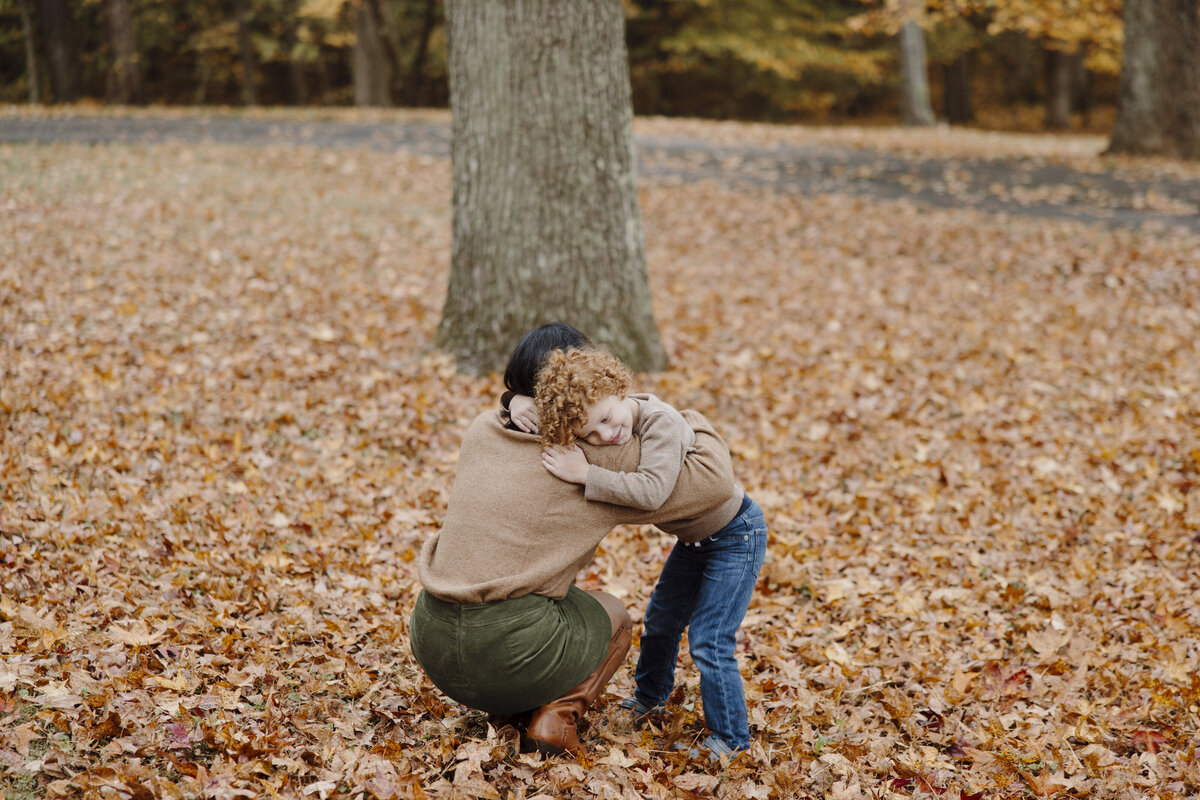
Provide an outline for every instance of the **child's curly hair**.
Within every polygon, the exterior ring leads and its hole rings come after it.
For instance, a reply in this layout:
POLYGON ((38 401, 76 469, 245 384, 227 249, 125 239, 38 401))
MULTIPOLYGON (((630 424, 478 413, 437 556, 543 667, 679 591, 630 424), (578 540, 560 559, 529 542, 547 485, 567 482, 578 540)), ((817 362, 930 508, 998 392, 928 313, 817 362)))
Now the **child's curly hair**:
POLYGON ((535 401, 542 441, 544 445, 569 445, 576 439, 576 431, 588 423, 588 407, 608 396, 624 397, 628 394, 633 382, 632 372, 614 356, 593 347, 568 350, 557 350, 547 356, 538 374, 535 401))

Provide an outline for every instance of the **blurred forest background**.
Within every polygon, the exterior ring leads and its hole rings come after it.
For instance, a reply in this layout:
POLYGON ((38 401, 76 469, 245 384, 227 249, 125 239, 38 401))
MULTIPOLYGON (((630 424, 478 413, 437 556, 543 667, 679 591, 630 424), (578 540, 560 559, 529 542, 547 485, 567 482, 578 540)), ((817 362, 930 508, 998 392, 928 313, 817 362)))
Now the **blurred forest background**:
MULTIPOLYGON (((624 0, 634 108, 637 114, 785 122, 893 123, 902 117, 902 46, 905 27, 922 35, 930 104, 938 120, 1000 129, 1108 131, 1119 94, 1122 29, 1120 0, 931 0, 915 5, 907 0, 624 0)), ((431 0, 0 0, 0 102, 271 106, 448 106, 447 49, 443 2, 431 0)))

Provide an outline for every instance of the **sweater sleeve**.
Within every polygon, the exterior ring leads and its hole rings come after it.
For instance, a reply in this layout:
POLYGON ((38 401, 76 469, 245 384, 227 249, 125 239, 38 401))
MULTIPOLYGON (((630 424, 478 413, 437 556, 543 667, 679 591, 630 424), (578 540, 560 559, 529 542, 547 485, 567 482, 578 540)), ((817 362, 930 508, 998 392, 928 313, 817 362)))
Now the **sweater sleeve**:
POLYGON ((590 501, 604 502, 647 511, 656 510, 665 503, 675 488, 689 445, 681 436, 679 427, 666 413, 649 414, 640 427, 641 453, 640 464, 635 472, 617 472, 594 465, 589 466, 585 487, 585 498, 590 501))

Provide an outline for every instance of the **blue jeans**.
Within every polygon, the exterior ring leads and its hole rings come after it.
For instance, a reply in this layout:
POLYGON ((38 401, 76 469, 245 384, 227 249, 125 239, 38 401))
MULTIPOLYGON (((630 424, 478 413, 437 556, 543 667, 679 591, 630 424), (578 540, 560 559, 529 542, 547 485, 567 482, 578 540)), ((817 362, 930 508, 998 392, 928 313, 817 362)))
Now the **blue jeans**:
POLYGON ((767 529, 761 508, 747 495, 737 516, 722 529, 696 544, 677 543, 669 555, 647 607, 636 673, 636 699, 647 707, 665 704, 673 690, 675 665, 684 628, 688 628, 690 656, 700 671, 700 689, 707 728, 733 749, 741 750, 749 747, 749 732, 744 692, 736 656, 737 631, 745 615, 766 551, 767 529))

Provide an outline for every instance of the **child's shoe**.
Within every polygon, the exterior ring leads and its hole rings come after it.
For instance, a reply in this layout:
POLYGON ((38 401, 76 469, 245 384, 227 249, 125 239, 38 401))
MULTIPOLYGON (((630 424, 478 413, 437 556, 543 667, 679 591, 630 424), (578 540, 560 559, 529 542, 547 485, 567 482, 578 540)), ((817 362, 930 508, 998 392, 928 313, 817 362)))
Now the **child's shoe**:
POLYGON ((640 724, 647 721, 660 723, 666 718, 666 707, 662 704, 648 706, 634 696, 622 699, 619 703, 620 708, 630 712, 635 723, 640 724))
POLYGON ((746 751, 742 749, 737 749, 730 746, 714 734, 710 734, 703 742, 696 746, 691 746, 682 742, 675 744, 674 749, 684 752, 692 759, 698 759, 707 751, 709 761, 714 763, 723 760, 731 760, 746 751))

